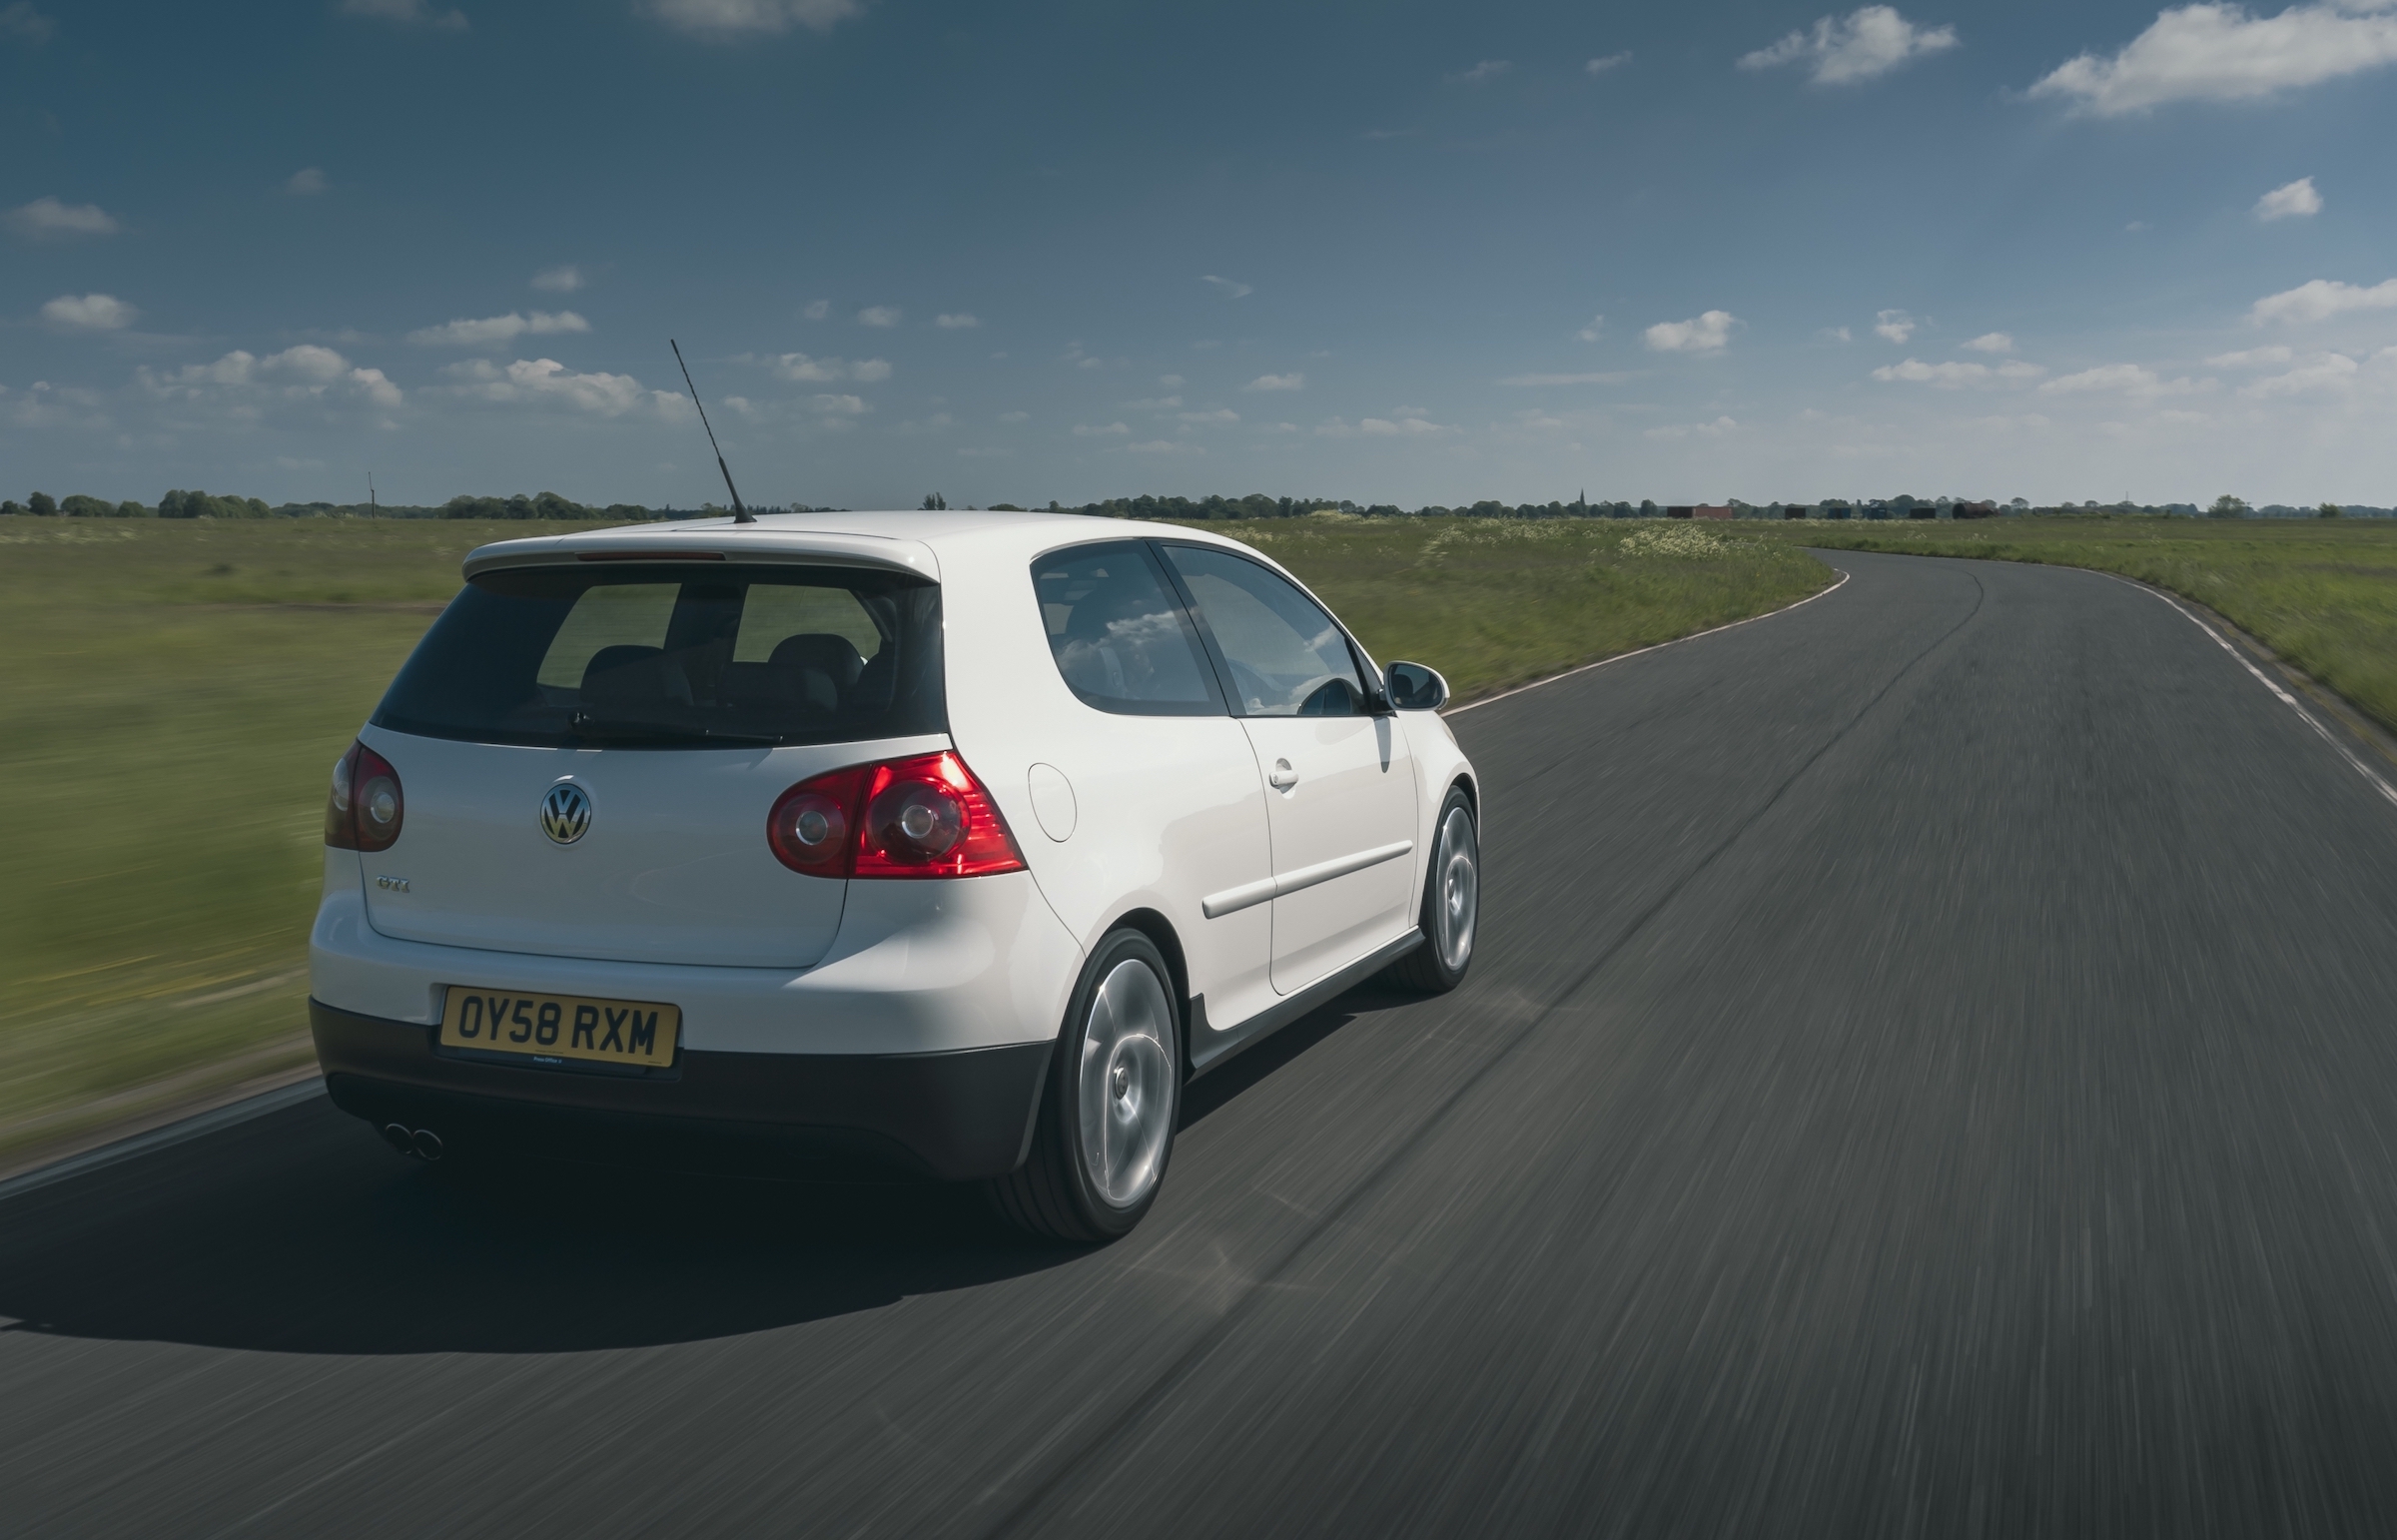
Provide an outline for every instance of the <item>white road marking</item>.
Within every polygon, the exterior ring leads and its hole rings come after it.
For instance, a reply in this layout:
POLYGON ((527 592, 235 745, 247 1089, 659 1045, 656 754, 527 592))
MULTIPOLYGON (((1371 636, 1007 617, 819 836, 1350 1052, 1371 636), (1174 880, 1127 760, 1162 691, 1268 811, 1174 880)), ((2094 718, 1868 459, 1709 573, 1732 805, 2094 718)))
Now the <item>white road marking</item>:
POLYGON ((1783 614, 1835 592, 1849 580, 1851 573, 1835 567, 1840 579, 1826 588, 1781 608, 1657 644, 1612 656, 1490 696, 1444 710, 1440 714, 1450 716, 1481 707, 1539 687, 1658 650, 1757 622, 1783 614))
POLYGON ((256 1095, 108 1145, 0 1180, 0 1201, 143 1155, 195 1140, 325 1094, 322 1079, 312 1074, 308 1079, 256 1095))
POLYGON ((2397 806, 2397 789, 2368 765, 2294 695, 2260 669, 2227 638, 2173 596, 2158 589, 2114 573, 2100 571, 2096 573, 2160 599, 2193 624, 2232 657, 2261 684, 2302 719, 2358 773, 2392 804, 2397 806))

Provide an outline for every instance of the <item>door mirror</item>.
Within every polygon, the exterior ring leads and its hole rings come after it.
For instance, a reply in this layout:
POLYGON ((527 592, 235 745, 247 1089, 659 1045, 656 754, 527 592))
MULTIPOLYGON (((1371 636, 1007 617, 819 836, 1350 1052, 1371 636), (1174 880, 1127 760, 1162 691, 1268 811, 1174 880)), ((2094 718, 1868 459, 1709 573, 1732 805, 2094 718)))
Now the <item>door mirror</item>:
POLYGON ((1449 688, 1444 678, 1435 670, 1421 664, 1400 661, 1389 664, 1385 670, 1385 685, 1391 705, 1401 711, 1435 711, 1449 699, 1449 688))

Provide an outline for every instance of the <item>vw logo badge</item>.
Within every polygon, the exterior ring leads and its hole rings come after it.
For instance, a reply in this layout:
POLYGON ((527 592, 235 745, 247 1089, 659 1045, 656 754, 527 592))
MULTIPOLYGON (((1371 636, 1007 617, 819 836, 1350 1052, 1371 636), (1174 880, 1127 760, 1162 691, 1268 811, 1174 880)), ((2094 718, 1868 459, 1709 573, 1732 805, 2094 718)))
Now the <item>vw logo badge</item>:
POLYGON ((574 844, 587 831, 591 818, 591 803, 586 791, 569 780, 552 785, 540 804, 539 823, 548 839, 561 846, 574 844))

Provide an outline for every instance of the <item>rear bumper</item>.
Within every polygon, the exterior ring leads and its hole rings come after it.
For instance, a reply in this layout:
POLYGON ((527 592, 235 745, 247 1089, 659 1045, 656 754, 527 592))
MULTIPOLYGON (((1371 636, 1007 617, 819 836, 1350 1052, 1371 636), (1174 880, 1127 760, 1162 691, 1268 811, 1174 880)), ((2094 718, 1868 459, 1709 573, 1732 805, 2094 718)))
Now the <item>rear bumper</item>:
POLYGON ((699 1164, 770 1173, 801 1168, 820 1156, 859 1158, 949 1180, 993 1176, 1015 1169, 1026 1153, 1052 1044, 1041 1042, 931 1054, 883 1055, 681 1051, 673 1078, 622 1078, 464 1061, 434 1052, 433 1027, 343 1011, 311 998, 311 1026, 330 1096, 343 1110, 374 1123, 429 1128, 462 1148, 480 1142, 582 1156, 620 1155, 632 1148, 673 1147, 699 1164))

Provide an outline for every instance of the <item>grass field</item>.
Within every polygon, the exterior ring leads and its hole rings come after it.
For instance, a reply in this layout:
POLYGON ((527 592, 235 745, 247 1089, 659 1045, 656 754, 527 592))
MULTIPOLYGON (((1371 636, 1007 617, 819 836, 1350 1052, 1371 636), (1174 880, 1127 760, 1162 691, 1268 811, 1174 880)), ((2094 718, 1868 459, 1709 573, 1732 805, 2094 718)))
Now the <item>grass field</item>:
POLYGON ((2134 516, 1971 521, 1806 521, 1732 526, 1814 546, 2031 561, 2111 570, 2181 593, 2214 609, 2390 729, 2397 732, 2397 519, 2212 520, 2134 516))
MULTIPOLYGON (((0 1165, 311 1061, 305 1035, 305 940, 320 881, 323 796, 330 767, 457 581, 457 561, 476 543, 528 532, 525 525, 438 522, 59 520, 0 518, 0 1165)), ((1797 550, 1675 525, 1451 520, 1383 522, 1316 519, 1216 526, 1255 541, 1320 589, 1379 655, 1432 663, 1466 696, 1775 607, 1823 587, 1830 574, 1797 550)))

